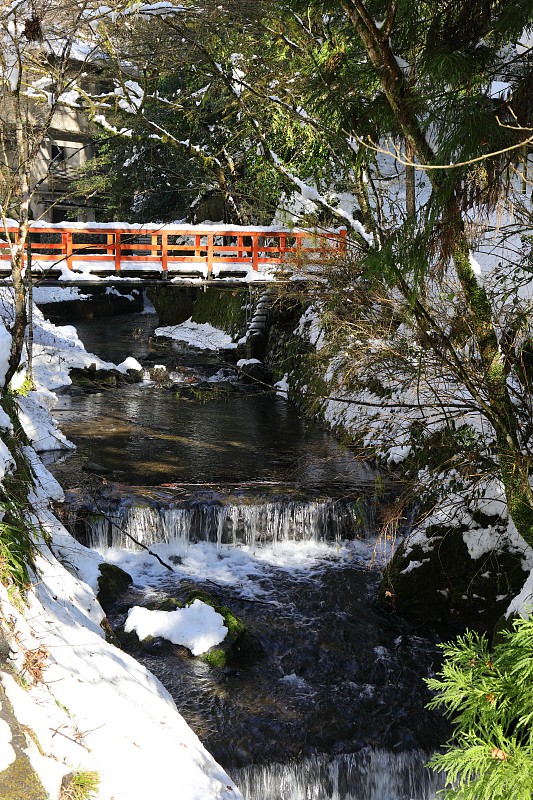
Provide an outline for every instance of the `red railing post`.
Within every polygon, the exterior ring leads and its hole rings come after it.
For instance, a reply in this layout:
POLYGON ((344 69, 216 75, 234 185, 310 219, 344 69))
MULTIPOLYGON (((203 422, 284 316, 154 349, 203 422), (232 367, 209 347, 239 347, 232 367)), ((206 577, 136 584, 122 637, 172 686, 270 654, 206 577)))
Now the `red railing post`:
POLYGON ((287 234, 283 233, 279 235, 279 258, 280 264, 282 261, 285 253, 286 247, 286 235, 287 234))
POLYGON ((347 245, 347 228, 340 228, 338 234, 338 244, 337 246, 341 253, 346 253, 347 245))
POLYGON ((212 273, 213 266, 214 248, 214 235, 210 233, 207 237, 207 269, 208 277, 210 277, 212 273))
POLYGON ((73 234, 71 230, 61 230, 62 246, 63 254, 66 258, 67 268, 71 271, 73 267, 72 263, 73 243, 73 234))
POLYGON ((195 238, 195 257, 198 258, 201 256, 201 235, 196 235, 195 238))
POLYGON ((303 256, 302 252, 303 238, 304 234, 300 233, 295 233, 296 241, 296 254, 295 258, 296 262, 297 269, 302 269, 303 265, 303 256))
POLYGON ((121 238, 121 233, 117 231, 114 235, 114 254, 115 270, 120 272, 121 266, 121 243, 122 245, 121 238))
POLYGON ((168 268, 168 233, 164 232, 161 235, 161 260, 162 270, 166 272, 168 268))
POLYGON ((255 231, 252 235, 252 268, 254 271, 258 271, 259 261, 259 244, 258 240, 259 234, 255 231))

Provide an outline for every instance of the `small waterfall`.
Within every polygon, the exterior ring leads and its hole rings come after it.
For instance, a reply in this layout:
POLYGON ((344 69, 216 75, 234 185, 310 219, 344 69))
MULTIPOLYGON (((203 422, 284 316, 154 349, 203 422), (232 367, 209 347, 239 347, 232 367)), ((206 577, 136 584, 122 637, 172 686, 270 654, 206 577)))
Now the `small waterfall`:
MULTIPOLYGON (((81 537, 88 546, 101 550, 110 547, 125 549, 138 549, 130 537, 147 546, 160 542, 169 543, 179 549, 190 543, 205 541, 221 544, 256 546, 293 541, 338 541, 342 539, 365 538, 374 532, 373 508, 370 501, 359 500, 351 502, 328 499, 317 501, 294 500, 244 504, 191 503, 186 507, 162 507, 135 505, 122 505, 104 512, 89 515, 84 521, 84 532, 81 537)), ((79 532, 79 519, 76 527, 79 532)))
POLYGON ((425 767, 429 756, 421 751, 405 752, 396 754, 382 750, 371 750, 355 754, 347 754, 334 757, 318 756, 298 762, 247 767, 233 772, 232 776, 246 800, 434 800, 437 790, 443 786, 442 778, 425 767))

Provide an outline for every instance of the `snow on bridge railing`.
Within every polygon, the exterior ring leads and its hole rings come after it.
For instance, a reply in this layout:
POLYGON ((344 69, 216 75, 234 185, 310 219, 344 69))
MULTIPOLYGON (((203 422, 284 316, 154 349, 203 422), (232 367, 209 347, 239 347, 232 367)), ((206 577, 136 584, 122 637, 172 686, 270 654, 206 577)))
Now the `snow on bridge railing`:
MULTIPOLYGON (((225 225, 160 225, 113 223, 45 223, 40 221, 32 223, 30 240, 34 266, 44 270, 57 269, 64 274, 70 270, 80 270, 84 273, 118 271, 145 273, 155 272, 172 273, 197 271, 205 277, 209 277, 242 268, 256 272, 269 265, 278 266, 284 263, 301 268, 307 260, 316 261, 317 257, 331 257, 333 251, 346 252, 346 229, 323 230, 284 229, 269 227, 249 227, 225 225)), ((0 262, 10 260, 10 241, 16 243, 19 238, 18 226, 14 224, 6 229, 10 240, 0 240, 0 262)))

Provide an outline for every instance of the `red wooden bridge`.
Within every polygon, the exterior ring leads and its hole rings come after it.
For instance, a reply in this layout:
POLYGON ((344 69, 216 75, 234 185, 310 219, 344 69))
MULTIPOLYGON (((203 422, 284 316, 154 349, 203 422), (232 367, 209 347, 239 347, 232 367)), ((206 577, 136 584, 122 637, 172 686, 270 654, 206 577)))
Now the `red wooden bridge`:
MULTIPOLYGON (((304 269, 307 265, 323 263, 344 252, 347 246, 346 229, 315 231, 233 226, 143 225, 129 225, 121 223, 50 223, 34 222, 30 232, 32 273, 36 279, 48 282, 90 283, 103 279, 156 280, 167 278, 180 283, 210 280, 240 282, 278 279, 291 269, 304 269)), ((7 278, 10 270, 11 248, 19 239, 19 228, 13 224, 0 239, 0 275, 7 278)))

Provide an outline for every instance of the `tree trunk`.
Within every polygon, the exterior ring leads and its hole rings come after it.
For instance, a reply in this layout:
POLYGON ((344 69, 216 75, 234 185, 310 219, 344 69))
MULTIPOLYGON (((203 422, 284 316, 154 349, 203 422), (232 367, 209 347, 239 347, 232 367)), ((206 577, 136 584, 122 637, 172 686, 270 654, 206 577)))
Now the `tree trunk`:
POLYGON ((26 290, 23 275, 23 249, 18 244, 12 259, 11 269, 14 297, 14 320, 10 330, 11 336, 11 345, 8 368, 6 373, 4 385, 4 390, 6 390, 19 365, 23 349, 27 320, 26 290))
POLYGON ((24 252, 29 230, 30 186, 30 167, 28 133, 27 125, 22 116, 22 111, 19 103, 17 107, 18 116, 16 130, 17 153, 19 169, 18 181, 21 200, 19 214, 19 230, 18 241, 13 245, 11 266, 14 300, 14 320, 10 331, 12 339, 8 367, 3 388, 6 390, 20 363, 24 344, 27 321, 27 307, 26 286, 23 275, 24 263, 24 252))
MULTIPOLYGON (((533 494, 529 481, 529 460, 521 451, 518 422, 509 394, 503 360, 493 322, 491 305, 485 289, 473 270, 463 221, 456 201, 453 197, 444 210, 444 221, 454 236, 451 255, 469 311, 469 324, 477 346, 483 373, 483 390, 490 408, 490 421, 494 428, 500 470, 510 516, 523 539, 533 548, 533 494)), ((343 7, 361 40, 371 63, 379 76, 391 109, 407 143, 407 148, 421 164, 436 165, 432 149, 414 113, 409 89, 392 51, 387 33, 378 28, 361 0, 342 0, 343 7)), ((442 189, 442 181, 437 170, 428 170, 427 174, 435 193, 442 189)))

